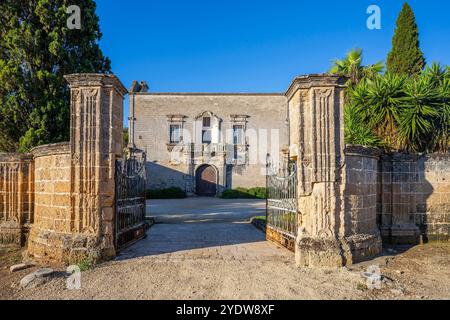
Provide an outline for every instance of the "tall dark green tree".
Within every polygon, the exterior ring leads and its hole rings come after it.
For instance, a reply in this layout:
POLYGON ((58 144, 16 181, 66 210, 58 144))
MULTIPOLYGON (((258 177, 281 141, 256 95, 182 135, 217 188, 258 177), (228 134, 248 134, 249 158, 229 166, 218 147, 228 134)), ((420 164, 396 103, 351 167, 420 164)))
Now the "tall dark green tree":
POLYGON ((96 4, 91 0, 2 0, 0 4, 0 152, 26 151, 35 146, 49 143, 69 140, 69 91, 62 75, 73 73, 97 72, 106 73, 110 72, 110 61, 102 53, 98 45, 101 35, 99 28, 99 20, 95 12, 96 4), (72 5, 78 5, 81 10, 81 29, 68 29, 67 20, 72 15, 67 13, 67 8, 72 5))
POLYGON ((401 75, 414 76, 419 75, 424 68, 426 63, 423 53, 420 48, 419 33, 414 13, 408 3, 405 3, 397 21, 397 25, 392 42, 392 49, 388 56, 387 63, 387 72, 401 75))

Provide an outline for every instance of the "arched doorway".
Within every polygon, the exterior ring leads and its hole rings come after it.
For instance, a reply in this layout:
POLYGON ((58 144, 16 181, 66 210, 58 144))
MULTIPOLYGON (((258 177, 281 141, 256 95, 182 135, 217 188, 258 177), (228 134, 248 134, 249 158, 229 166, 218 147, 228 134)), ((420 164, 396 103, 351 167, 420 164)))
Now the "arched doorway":
POLYGON ((196 174, 196 194, 200 196, 209 196, 211 197, 216 196, 217 190, 217 174, 216 170, 213 166, 207 165, 202 165, 197 169, 196 174))

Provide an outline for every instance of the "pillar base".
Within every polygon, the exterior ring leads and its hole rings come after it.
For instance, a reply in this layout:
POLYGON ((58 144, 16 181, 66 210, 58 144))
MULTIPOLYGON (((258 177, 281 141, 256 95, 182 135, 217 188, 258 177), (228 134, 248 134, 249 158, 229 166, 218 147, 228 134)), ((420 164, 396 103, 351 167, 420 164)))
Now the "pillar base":
POLYGON ((22 229, 21 225, 17 222, 13 221, 8 221, 0 223, 0 246, 10 247, 21 247, 22 243, 22 229))
POLYGON ((387 244, 396 245, 416 245, 420 244, 421 240, 421 233, 419 228, 414 224, 401 224, 403 225, 398 225, 383 227, 381 227, 381 232, 383 243, 387 244))
POLYGON ((382 242, 379 234, 371 235, 359 234, 346 238, 336 239, 332 238, 306 237, 297 238, 295 252, 295 258, 297 267, 341 267, 351 265, 374 257, 381 253, 382 249, 382 242))
POLYGON ((101 261, 109 260, 115 257, 116 252, 113 246, 107 244, 104 238, 91 235, 58 233, 51 231, 41 231, 32 229, 30 235, 28 243, 28 254, 38 262, 43 263, 54 263, 70 265, 78 263, 83 260, 88 259, 95 263, 101 261))

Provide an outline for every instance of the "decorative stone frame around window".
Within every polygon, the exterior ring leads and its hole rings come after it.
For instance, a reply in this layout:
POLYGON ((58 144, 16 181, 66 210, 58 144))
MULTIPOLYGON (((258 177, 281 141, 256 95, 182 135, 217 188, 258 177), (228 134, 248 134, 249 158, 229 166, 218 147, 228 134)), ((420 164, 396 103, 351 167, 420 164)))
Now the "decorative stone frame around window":
POLYGON ((221 131, 222 119, 213 113, 209 111, 204 111, 196 116, 194 119, 194 138, 193 140, 195 144, 206 146, 213 144, 221 143, 221 131), (209 131, 211 141, 204 140, 204 135, 205 131, 209 131), (205 122, 204 120, 209 118, 210 119, 205 122))
POLYGON ((168 127, 168 138, 167 147, 169 152, 171 152, 174 148, 174 147, 183 142, 183 136, 184 126, 187 117, 183 115, 167 115, 168 127), (180 138, 178 143, 175 143, 171 141, 171 126, 173 126, 174 125, 179 125, 180 134, 180 138))
POLYGON ((235 126, 241 126, 242 130, 243 139, 242 144, 236 144, 232 140, 233 151, 231 155, 232 163, 235 165, 244 165, 248 164, 248 152, 249 146, 246 137, 246 133, 249 116, 247 115, 230 115, 230 123, 231 129, 234 136, 234 130, 235 126))

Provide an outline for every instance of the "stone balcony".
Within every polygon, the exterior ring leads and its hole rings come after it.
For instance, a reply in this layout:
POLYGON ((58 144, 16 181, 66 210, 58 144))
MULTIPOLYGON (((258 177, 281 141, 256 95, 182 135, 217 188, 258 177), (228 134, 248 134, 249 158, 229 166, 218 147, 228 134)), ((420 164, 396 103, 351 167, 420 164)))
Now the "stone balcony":
POLYGON ((189 144, 179 144, 169 149, 172 154, 172 159, 177 158, 179 163, 180 162, 187 164, 218 163, 240 165, 246 164, 248 147, 247 145, 238 145, 222 143, 198 144, 191 143, 189 144))

